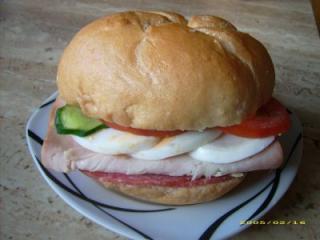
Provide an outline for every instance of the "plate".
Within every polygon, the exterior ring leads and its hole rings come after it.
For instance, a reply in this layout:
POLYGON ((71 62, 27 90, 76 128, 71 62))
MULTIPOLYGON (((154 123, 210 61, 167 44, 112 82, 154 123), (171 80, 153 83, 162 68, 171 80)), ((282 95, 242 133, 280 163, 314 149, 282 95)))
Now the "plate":
POLYGON ((302 151, 302 127, 295 114, 289 111, 292 121, 292 127, 288 133, 280 137, 284 152, 285 161, 281 169, 249 174, 241 185, 221 198, 212 202, 187 206, 169 206, 147 203, 132 199, 105 189, 95 182, 78 171, 67 173, 61 173, 46 169, 40 161, 42 143, 47 131, 50 110, 58 93, 54 93, 31 116, 26 127, 26 137, 29 150, 40 173, 52 189, 69 205, 92 221, 97 223, 108 229, 131 239, 226 239, 244 230, 250 225, 241 223, 245 221, 254 221, 259 219, 275 205, 285 193, 293 181, 298 169, 302 151))

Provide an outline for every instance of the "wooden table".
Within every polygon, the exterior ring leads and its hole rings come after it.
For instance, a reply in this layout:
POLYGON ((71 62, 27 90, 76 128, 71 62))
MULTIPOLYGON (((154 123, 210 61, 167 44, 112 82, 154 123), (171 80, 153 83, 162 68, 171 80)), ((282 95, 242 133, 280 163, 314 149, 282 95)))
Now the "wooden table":
POLYGON ((57 62, 64 48, 73 35, 84 25, 96 18, 110 13, 132 9, 159 9, 179 12, 185 15, 208 14, 221 16, 229 20, 240 29, 249 33, 263 42, 269 50, 275 65, 277 83, 274 95, 297 112, 303 124, 304 130, 304 155, 300 170, 296 179, 289 191, 279 203, 264 219, 279 220, 305 220, 307 225, 266 225, 254 226, 238 235, 235 239, 261 238, 270 239, 319 239, 320 171, 320 41, 309 1, 294 0, 290 1, 263 0, 259 1, 231 1, 215 0, 189 1, 185 0, 147 1, 141 0, 121 1, 55 0, 23 0, 0 1, 0 159, 0 239, 123 239, 123 238, 87 220, 63 202, 45 183, 33 164, 25 145, 24 127, 27 119, 33 110, 49 95, 56 90, 55 79, 57 62))

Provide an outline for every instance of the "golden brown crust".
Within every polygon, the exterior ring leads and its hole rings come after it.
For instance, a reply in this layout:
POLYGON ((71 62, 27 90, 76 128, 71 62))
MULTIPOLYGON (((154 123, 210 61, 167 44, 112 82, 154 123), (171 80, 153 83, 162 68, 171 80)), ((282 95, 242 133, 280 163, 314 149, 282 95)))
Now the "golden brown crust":
POLYGON ((194 16, 187 22, 181 15, 165 12, 125 12, 101 18, 84 27, 73 39, 65 50, 58 68, 57 82, 59 91, 63 99, 70 104, 79 104, 86 115, 126 126, 144 129, 167 130, 197 130, 217 126, 226 126, 240 123, 244 119, 254 114, 258 108, 270 98, 274 85, 274 69, 269 55, 263 45, 249 35, 238 31, 233 25, 223 19, 211 16, 194 16))
POLYGON ((101 180, 98 182, 107 188, 123 194, 140 200, 156 203, 172 205, 183 205, 201 203, 211 201, 220 197, 230 191, 234 188, 241 183, 244 177, 235 177, 230 179, 223 182, 191 187, 175 187, 153 186, 139 186, 124 184, 109 182, 106 181, 102 182, 101 180))

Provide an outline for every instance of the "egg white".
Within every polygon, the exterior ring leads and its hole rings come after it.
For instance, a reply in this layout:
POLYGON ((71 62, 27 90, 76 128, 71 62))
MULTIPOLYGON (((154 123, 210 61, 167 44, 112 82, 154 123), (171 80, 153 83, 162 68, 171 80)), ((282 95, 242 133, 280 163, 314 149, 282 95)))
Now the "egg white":
POLYGON ((271 144, 274 141, 275 137, 273 136, 262 138, 249 138, 239 137, 234 135, 228 134, 223 134, 221 137, 212 142, 202 146, 191 152, 190 156, 195 159, 201 161, 209 162, 218 164, 222 164, 234 162, 242 160, 248 157, 252 156, 261 151, 271 144))
POLYGON ((269 146, 275 140, 274 136, 263 138, 246 138, 228 134, 223 134, 219 129, 208 129, 202 132, 190 131, 174 136, 165 138, 161 138, 149 136, 141 136, 111 128, 107 128, 99 131, 89 136, 85 137, 72 136, 77 143, 83 147, 95 152, 112 155, 121 154, 130 154, 134 159, 151 160, 160 160, 186 153, 189 153, 190 156, 197 161, 202 161, 220 164, 235 162, 254 155, 269 146))
POLYGON ((221 134, 221 130, 211 129, 210 130, 206 130, 202 132, 190 131, 174 136, 165 138, 151 148, 144 150, 131 154, 131 156, 138 159, 149 160, 159 160, 178 155, 189 152, 196 149, 201 146, 210 142, 217 138, 221 134))
POLYGON ((149 136, 143 136, 132 134, 127 132, 121 131, 112 128, 108 128, 99 131, 91 135, 84 137, 72 136, 77 143, 83 147, 95 152, 107 154, 128 154, 150 148, 159 142, 160 138, 149 136))

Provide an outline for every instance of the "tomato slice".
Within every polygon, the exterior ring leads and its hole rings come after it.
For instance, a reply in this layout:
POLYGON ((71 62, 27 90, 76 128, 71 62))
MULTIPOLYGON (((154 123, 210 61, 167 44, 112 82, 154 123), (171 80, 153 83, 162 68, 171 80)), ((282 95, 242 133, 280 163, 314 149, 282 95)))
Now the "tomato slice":
POLYGON ((260 108, 257 112, 255 116, 246 120, 240 124, 227 127, 222 127, 220 128, 223 132, 244 137, 254 138, 258 138, 270 136, 275 135, 286 132, 290 127, 291 124, 289 115, 286 109, 280 102, 273 98, 260 108))
POLYGON ((177 135, 183 133, 184 131, 177 130, 171 131, 165 131, 151 130, 147 130, 134 128, 122 126, 114 123, 104 121, 105 124, 110 127, 118 130, 123 131, 129 132, 138 135, 147 136, 164 137, 168 137, 177 135))

